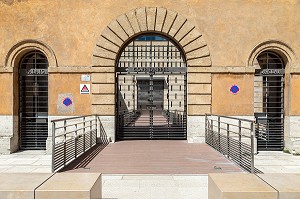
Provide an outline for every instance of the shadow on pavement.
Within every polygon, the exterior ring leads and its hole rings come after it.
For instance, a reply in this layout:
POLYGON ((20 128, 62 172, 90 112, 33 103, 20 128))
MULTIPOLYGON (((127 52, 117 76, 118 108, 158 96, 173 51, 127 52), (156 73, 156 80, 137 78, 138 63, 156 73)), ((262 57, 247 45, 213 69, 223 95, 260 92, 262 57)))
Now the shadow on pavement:
POLYGON ((78 169, 83 168, 85 168, 100 152, 109 144, 107 143, 103 143, 101 144, 97 144, 85 153, 78 158, 76 159, 66 167, 59 172, 64 172, 78 169))

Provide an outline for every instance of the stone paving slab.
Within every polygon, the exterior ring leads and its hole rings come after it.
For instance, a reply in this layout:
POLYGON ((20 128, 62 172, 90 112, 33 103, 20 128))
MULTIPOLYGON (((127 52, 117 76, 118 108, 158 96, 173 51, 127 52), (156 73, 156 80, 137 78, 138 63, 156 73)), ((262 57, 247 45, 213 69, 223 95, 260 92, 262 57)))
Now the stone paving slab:
POLYGON ((0 173, 51 173, 52 171, 51 172, 52 155, 50 154, 46 154, 45 151, 37 150, 38 151, 33 150, 30 150, 26 151, 19 151, 15 153, 7 155, 0 155, 0 173))
POLYGON ((298 174, 286 174, 288 173, 282 174, 278 174, 274 173, 272 174, 259 174, 259 177, 269 184, 277 190, 279 191, 279 199, 299 199, 300 197, 300 173, 298 174))
POLYGON ((255 167, 264 173, 300 173, 300 156, 296 156, 291 154, 285 153, 281 151, 259 151, 259 152, 255 157, 255 167))
POLYGON ((139 198, 148 199, 192 199, 207 199, 207 175, 114 175, 104 174, 102 176, 103 198, 134 199, 141 199, 139 198))

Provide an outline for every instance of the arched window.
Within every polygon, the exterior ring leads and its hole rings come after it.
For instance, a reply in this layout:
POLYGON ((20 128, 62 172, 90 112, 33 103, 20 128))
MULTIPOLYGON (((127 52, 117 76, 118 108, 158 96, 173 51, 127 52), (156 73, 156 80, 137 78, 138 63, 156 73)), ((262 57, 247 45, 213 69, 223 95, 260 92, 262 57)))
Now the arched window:
POLYGON ((266 51, 262 53, 257 57, 257 59, 258 63, 261 69, 284 69, 284 63, 282 58, 277 54, 271 51, 266 51))

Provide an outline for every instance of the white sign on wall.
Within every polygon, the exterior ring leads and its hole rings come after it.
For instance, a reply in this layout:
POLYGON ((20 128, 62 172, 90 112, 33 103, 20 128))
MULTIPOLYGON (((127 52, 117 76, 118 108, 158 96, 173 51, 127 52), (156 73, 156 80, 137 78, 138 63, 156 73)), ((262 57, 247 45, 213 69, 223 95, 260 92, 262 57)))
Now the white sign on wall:
POLYGON ((91 79, 91 75, 87 74, 83 74, 85 75, 81 75, 81 81, 90 81, 91 79))
POLYGON ((90 94, 90 84, 80 84, 80 94, 90 94))

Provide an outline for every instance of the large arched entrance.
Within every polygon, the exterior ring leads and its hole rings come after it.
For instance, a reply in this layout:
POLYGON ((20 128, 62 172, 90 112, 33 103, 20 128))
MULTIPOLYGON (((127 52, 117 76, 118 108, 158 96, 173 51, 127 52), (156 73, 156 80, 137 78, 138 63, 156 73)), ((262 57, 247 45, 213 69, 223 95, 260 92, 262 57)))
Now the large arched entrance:
POLYGON ((257 121, 260 125, 260 130, 258 131, 257 138, 258 150, 282 150, 284 146, 284 83, 285 65, 283 60, 281 56, 274 52, 270 51, 264 51, 256 57, 260 69, 255 70, 255 95, 254 102, 255 114, 257 121))
POLYGON ((19 121, 20 143, 20 149, 46 149, 46 142, 48 135, 48 61, 45 55, 39 51, 31 51, 23 56, 20 62, 19 71, 19 121))
MULTIPOLYGON (((119 125, 117 119, 117 107, 120 103, 117 98, 118 94, 116 86, 120 80, 116 79, 116 72, 122 72, 117 70, 116 66, 123 51, 127 45, 140 35, 151 34, 156 34, 164 36, 178 45, 185 57, 188 79, 186 83, 186 88, 180 87, 184 92, 188 91, 188 99, 185 103, 181 102, 181 107, 186 106, 187 118, 187 131, 186 136, 189 142, 197 142, 203 138, 204 140, 204 131, 199 130, 204 128, 204 115, 211 112, 211 75, 208 69, 212 65, 209 50, 203 35, 200 32, 190 21, 180 14, 168 9, 152 7, 143 7, 129 11, 118 17, 114 20, 104 29, 99 37, 93 53, 92 80, 91 90, 92 92, 92 109, 94 114, 100 114, 103 121, 103 126, 107 127, 104 133, 114 141, 119 137, 116 131, 119 125)), ((151 74, 148 74, 148 79, 144 80, 140 79, 136 79, 132 84, 139 84, 141 89, 143 84, 150 88, 150 83, 156 84, 160 84, 168 78, 158 79, 149 80, 151 74)), ((169 105, 180 106, 179 100, 174 103, 169 100, 169 105)), ((131 107, 134 102, 137 106, 137 98, 135 102, 131 101, 129 103, 131 107)), ((140 53, 144 57, 143 51, 149 51, 143 48, 140 53)), ((140 76, 147 71, 138 71, 140 76)), ((155 71, 157 76, 160 71, 155 71)), ((159 96, 155 91, 153 94, 159 96)), ((122 71, 126 73, 132 71, 122 71)), ((173 76, 176 71, 172 71, 173 76)), ((166 83, 163 88, 167 88, 166 83)), ((143 99, 139 99, 140 104, 143 99)), ((177 88, 173 85, 172 89, 177 88)), ((125 98, 130 97, 126 94, 125 98)), ((156 104, 155 99, 152 103, 156 104)), ((147 103, 143 106, 147 107, 147 103)), ((130 89, 134 88, 131 85, 130 89)), ((175 75, 173 80, 175 81, 175 75)), ((181 137, 180 139, 186 139, 181 137)))
POLYGON ((120 55, 116 68, 116 79, 117 85, 116 89, 117 101, 116 111, 117 121, 117 137, 119 140, 130 139, 186 139, 186 120, 187 116, 186 101, 186 63, 182 51, 171 40, 166 37, 159 35, 149 34, 151 35, 142 35, 135 38, 124 48, 120 55))

